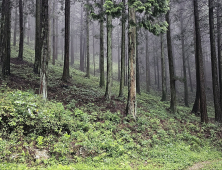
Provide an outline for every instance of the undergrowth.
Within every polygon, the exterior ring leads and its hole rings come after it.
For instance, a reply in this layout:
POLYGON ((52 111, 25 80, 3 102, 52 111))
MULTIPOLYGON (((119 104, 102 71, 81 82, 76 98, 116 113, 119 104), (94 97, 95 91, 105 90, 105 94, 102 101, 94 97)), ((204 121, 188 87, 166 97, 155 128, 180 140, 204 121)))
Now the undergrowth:
MULTIPOLYGON (((137 98, 138 102, 137 122, 130 115, 126 116, 119 111, 113 112, 109 109, 98 106, 92 99, 103 96, 104 89, 99 88, 98 84, 99 80, 97 76, 90 79, 84 78, 86 74, 71 68, 71 74, 72 78, 69 83, 68 88, 61 88, 61 95, 64 95, 66 99, 64 103, 58 101, 62 96, 54 96, 54 100, 43 101, 40 96, 34 93, 34 90, 14 90, 7 87, 7 79, 0 87, 0 169, 184 169, 192 165, 197 162, 208 160, 217 160, 222 158, 221 149, 222 144, 221 135, 221 128, 220 124, 199 124, 199 118, 189 113, 190 109, 180 106, 178 107, 178 111, 175 115, 168 113, 169 102, 161 102, 158 96, 143 93, 137 98), (81 96, 79 99, 73 99, 72 95, 81 96), (45 154, 37 156, 37 152, 44 152, 45 154), (78 101, 85 104, 77 106, 78 101)), ((49 65, 49 88, 55 88, 60 86, 61 80, 60 79, 62 71, 61 67, 49 65)), ((17 66, 11 72, 15 74, 18 71, 20 77, 26 79, 30 77, 32 81, 39 82, 39 77, 32 74, 31 67, 25 68, 23 72, 21 67, 17 66)), ((119 102, 126 103, 124 96, 122 99, 106 101, 109 105, 116 106, 119 102)), ((114 98, 117 99, 118 91, 118 83, 114 81, 112 90, 114 98)), ((27 60, 31 61, 31 52, 25 54, 27 60)), ((124 89, 125 97, 128 92, 124 89)))

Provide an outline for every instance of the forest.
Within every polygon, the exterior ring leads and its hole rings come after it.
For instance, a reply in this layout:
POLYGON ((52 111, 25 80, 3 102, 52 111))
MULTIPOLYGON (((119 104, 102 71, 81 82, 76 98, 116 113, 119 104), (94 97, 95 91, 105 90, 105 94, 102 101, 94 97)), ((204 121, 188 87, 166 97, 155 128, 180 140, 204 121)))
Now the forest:
POLYGON ((222 169, 222 28, 222 0, 0 0, 0 169, 8 170, 43 169, 52 170, 113 169, 193 169, 222 169))

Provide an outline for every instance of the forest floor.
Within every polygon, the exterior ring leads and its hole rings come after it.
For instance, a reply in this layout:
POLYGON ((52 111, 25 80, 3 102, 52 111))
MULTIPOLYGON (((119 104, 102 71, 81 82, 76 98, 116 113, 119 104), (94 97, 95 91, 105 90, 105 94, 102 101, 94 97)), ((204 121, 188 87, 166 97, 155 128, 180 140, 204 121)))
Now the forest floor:
POLYGON ((93 76, 89 79, 85 77, 85 73, 79 71, 72 68, 70 72, 71 77, 69 82, 65 83, 61 81, 62 69, 60 62, 55 66, 49 65, 48 90, 48 101, 45 105, 38 96, 39 90, 39 76, 32 73, 33 63, 33 50, 26 47, 24 61, 18 61, 15 57, 17 53, 16 48, 12 48, 13 52, 11 62, 11 75, 5 80, 0 80, 0 106, 2 109, 0 113, 1 118, 0 123, 0 127, 5 130, 0 135, 0 161, 6 163, 0 164, 0 169, 19 169, 42 169, 43 167, 49 169, 166 169, 222 169, 222 161, 217 161, 222 159, 221 149, 222 145, 222 127, 214 122, 212 107, 208 107, 210 119, 210 123, 207 125, 200 123, 200 118, 190 113, 190 108, 186 108, 182 106, 178 106, 178 114, 172 115, 168 110, 169 106, 169 102, 161 102, 160 97, 153 92, 150 94, 143 93, 137 97, 138 105, 137 122, 133 120, 132 116, 125 113, 126 104, 127 88, 124 89, 124 97, 118 98, 119 83, 114 81, 112 89, 112 100, 106 101, 104 97, 105 89, 98 86, 99 78, 93 76), (51 157, 46 160, 37 160, 35 153, 39 150, 45 151, 51 157))

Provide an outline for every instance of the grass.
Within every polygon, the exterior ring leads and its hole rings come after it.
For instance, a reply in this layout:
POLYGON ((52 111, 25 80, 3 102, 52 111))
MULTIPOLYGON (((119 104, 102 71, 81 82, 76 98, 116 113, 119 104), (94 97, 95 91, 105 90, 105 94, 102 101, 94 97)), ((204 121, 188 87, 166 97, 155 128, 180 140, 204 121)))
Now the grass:
MULTIPOLYGON (((62 68, 59 61, 55 66, 49 64, 49 100, 45 102, 36 94, 32 83, 38 84, 40 78, 32 73, 32 68, 27 66, 22 65, 12 64, 12 74, 18 76, 22 82, 29 79, 30 85, 26 83, 22 90, 17 90, 14 84, 14 89, 7 87, 12 83, 10 78, 2 83, 0 87, 0 163, 0 169, 185 169, 196 163, 204 161, 213 161, 222 159, 222 155, 221 151, 222 141, 220 137, 222 131, 220 124, 210 123, 208 125, 200 124, 200 118, 190 114, 190 109, 179 105, 177 114, 174 115, 168 112, 169 102, 161 102, 158 95, 149 94, 143 93, 137 96, 138 106, 137 121, 135 122, 131 115, 125 116, 122 111, 125 107, 126 102, 127 88, 124 89, 124 98, 118 99, 119 82, 113 81, 112 93, 115 99, 109 101, 105 101, 100 97, 104 95, 105 89, 99 88, 99 78, 93 76, 89 79, 85 78, 85 73, 79 71, 73 68, 69 69, 72 77, 69 83, 69 88, 61 88, 61 83, 62 68), (49 159, 39 158, 36 157, 36 149, 48 152, 49 159), (95 102, 96 98, 100 102, 95 102)), ((34 52, 26 45, 24 53, 24 58, 26 61, 33 62, 34 52)), ((12 47, 12 56, 16 57, 17 47, 12 47)), ((208 166, 215 167, 221 169, 222 165, 214 163, 208 166)))

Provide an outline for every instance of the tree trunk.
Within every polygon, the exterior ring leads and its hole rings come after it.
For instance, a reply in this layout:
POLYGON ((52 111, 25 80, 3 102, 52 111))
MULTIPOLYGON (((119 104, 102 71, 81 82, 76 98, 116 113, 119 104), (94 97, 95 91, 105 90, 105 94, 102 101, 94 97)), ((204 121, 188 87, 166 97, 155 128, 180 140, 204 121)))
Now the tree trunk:
MULTIPOLYGON (((89 46, 89 11, 87 6, 86 13, 87 11, 86 18, 86 29, 87 43, 87 55, 86 53, 87 57, 85 58, 87 58, 87 62, 86 77, 89 78, 90 78, 90 61, 89 46)), ((89 5, 89 0, 87 0, 87 5, 89 5)))
POLYGON ((146 90, 149 94, 150 90, 150 69, 149 56, 149 52, 148 54, 149 51, 148 50, 149 46, 148 41, 148 31, 146 34, 146 90))
POLYGON ((10 46, 11 32, 11 1, 9 0, 4 0, 2 1, 2 5, 1 22, 2 20, 1 27, 1 49, 0 54, 1 52, 2 68, 2 74, 3 78, 8 75, 10 75, 10 57, 11 50, 10 46))
POLYGON ((193 85, 192 81, 191 72, 190 66, 189 55, 187 58, 188 68, 189 76, 190 84, 191 92, 193 92, 193 85))
MULTIPOLYGON (((128 80, 128 98, 127 103, 126 114, 132 114, 134 119, 136 120, 136 109, 137 105, 136 100, 136 25, 135 27, 136 19, 135 11, 134 7, 130 6, 129 9, 128 16, 129 14, 129 20, 130 20, 135 23, 130 25, 129 24, 128 37, 128 48, 129 52, 128 71, 129 69, 128 75, 129 73, 128 80)), ((133 2, 129 2, 127 3, 131 3, 133 2)))
MULTIPOLYGON (((196 0, 194 0, 194 12, 195 22, 195 26, 196 36, 195 34, 196 40, 196 73, 198 76, 197 82, 199 82, 199 87, 196 88, 199 89, 199 93, 200 97, 199 96, 200 102, 201 121, 202 122, 208 123, 207 109, 206 100, 205 88, 204 71, 203 63, 202 52, 201 39, 199 23, 199 16, 198 5, 198 1, 196 0)), ((197 95, 196 98, 195 102, 198 101, 197 95)), ((198 93, 198 90, 197 91, 198 93)))
POLYGON ((136 28, 136 92, 140 95, 141 94, 140 89, 140 77, 139 62, 138 47, 139 44, 138 39, 138 28, 136 28))
POLYGON ((175 76, 174 67, 173 56, 172 49, 171 36, 170 23, 169 14, 169 10, 166 15, 166 20, 169 25, 168 28, 167 35, 167 39, 168 55, 169 66, 170 78, 170 83, 171 97, 170 108, 171 112, 175 114, 177 112, 176 95, 176 90, 175 81, 176 83, 175 76))
POLYGON ((53 35, 53 42, 52 43, 53 47, 53 51, 52 64, 55 65, 55 60, 56 56, 55 58, 56 54, 56 42, 55 27, 55 21, 56 17, 55 19, 56 15, 55 17, 56 13, 56 8, 55 10, 56 4, 54 0, 53 5, 53 16, 52 20, 53 24, 52 25, 53 33, 52 37, 53 35))
POLYGON ((42 3, 42 20, 41 18, 42 26, 42 35, 41 39, 42 43, 42 55, 41 60, 40 77, 40 93, 45 101, 47 98, 47 83, 48 73, 47 75, 48 67, 48 50, 49 46, 48 41, 49 28, 48 17, 48 0, 43 0, 42 3))
POLYGON ((15 4, 16 2, 15 7, 15 16, 14 29, 14 37, 13 46, 16 46, 16 42, 17 30, 17 0, 16 0, 15 4))
POLYGON ((36 20, 35 37, 35 59, 34 66, 33 70, 35 74, 39 74, 41 65, 41 50, 42 46, 41 41, 41 32, 42 28, 41 21, 41 12, 42 0, 36 0, 36 20))
POLYGON ((19 50, 18 59, 21 60, 23 60, 23 52, 24 40, 23 23, 24 25, 23 20, 23 1, 21 0, 19 0, 19 19, 20 31, 20 35, 19 50))
POLYGON ((95 43, 94 39, 95 39, 94 35, 95 37, 95 31, 94 24, 93 22, 93 58, 94 72, 94 77, 95 75, 95 44, 94 43, 95 43))
POLYGON ((181 34, 181 38, 182 50, 183 66, 183 74, 184 90, 184 102, 186 107, 189 107, 188 100, 188 92, 187 79, 186 66, 185 51, 185 42, 184 37, 185 39, 184 31, 183 16, 182 9, 183 11, 183 5, 181 2, 180 6, 181 10, 180 8, 180 18, 181 34))
POLYGON ((220 99, 220 94, 218 80, 217 60, 216 55, 215 37, 214 28, 214 15, 213 11, 214 7, 213 8, 214 4, 212 0, 210 0, 208 1, 209 5, 209 19, 210 31, 210 35, 211 53, 211 60, 212 72, 213 90, 214 99, 215 115, 215 121, 220 122, 222 121, 222 115, 220 99))
MULTIPOLYGON (((100 87, 104 87, 105 85, 104 70, 104 32, 103 21, 104 23, 103 19, 100 19, 100 87)), ((101 0, 100 3, 101 1, 101 12, 103 12, 103 2, 105 1, 101 0)))
POLYGON ((159 77, 160 79, 159 66, 159 56, 158 54, 156 58, 157 72, 157 79, 158 91, 160 88, 160 82, 159 77))
POLYGON ((107 15, 107 82, 105 96, 106 99, 109 100, 111 99, 111 93, 112 77, 112 67, 111 69, 112 65, 112 17, 111 15, 107 15))
POLYGON ((161 41, 160 39, 161 43, 161 64, 162 80, 162 97, 161 101, 166 101, 166 73, 165 62, 164 49, 163 34, 160 35, 161 41))
POLYGON ((65 0, 65 43, 64 50, 65 48, 64 62, 63 73, 62 80, 66 82, 67 82, 70 77, 69 72, 69 50, 70 34, 70 0, 65 0))
POLYGON ((81 6, 81 28, 80 33, 81 31, 80 36, 80 70, 84 72, 84 62, 83 47, 83 40, 82 42, 83 38, 83 17, 82 4, 81 6))
POLYGON ((220 4, 220 0, 217 0, 218 5, 217 10, 217 39, 218 51, 218 55, 219 71, 219 76, 220 92, 220 102, 222 105, 222 44, 221 35, 222 31, 221 33, 222 25, 222 15, 221 17, 222 12, 221 14, 222 9, 222 5, 220 4))
MULTIPOLYGON (((125 79, 125 57, 126 59, 125 54, 125 10, 124 8, 122 11, 122 29, 121 44, 121 68, 120 83, 119 97, 122 97, 123 95, 123 91, 125 79)), ((125 8, 125 0, 122 0, 124 7, 125 8)))
POLYGON ((118 63, 118 82, 120 79, 120 50, 119 37, 119 30, 118 32, 118 44, 117 48, 118 52, 118 58, 117 63, 118 61, 117 65, 118 63))

